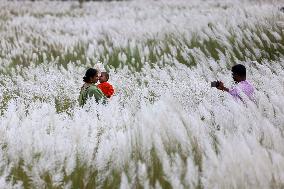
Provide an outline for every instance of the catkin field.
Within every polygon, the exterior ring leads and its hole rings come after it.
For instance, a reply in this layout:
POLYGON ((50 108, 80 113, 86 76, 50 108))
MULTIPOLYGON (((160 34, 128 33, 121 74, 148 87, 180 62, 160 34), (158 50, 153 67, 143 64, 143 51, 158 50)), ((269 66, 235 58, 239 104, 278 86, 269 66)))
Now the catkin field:
POLYGON ((29 188, 114 189, 262 189, 277 189, 284 188, 284 12, 281 8, 283 1, 269 0, 145 0, 110 2, 84 2, 82 7, 75 1, 12 1, 0 0, 0 188, 29 188), (115 94, 106 105, 96 103, 92 98, 82 109, 77 102, 85 71, 91 67, 110 72, 110 82, 115 88, 115 94), (234 86, 230 68, 236 64, 244 64, 247 69, 247 78, 255 88, 256 104, 250 101, 242 102, 234 100, 229 94, 210 87, 210 81, 222 80, 226 86, 234 86))

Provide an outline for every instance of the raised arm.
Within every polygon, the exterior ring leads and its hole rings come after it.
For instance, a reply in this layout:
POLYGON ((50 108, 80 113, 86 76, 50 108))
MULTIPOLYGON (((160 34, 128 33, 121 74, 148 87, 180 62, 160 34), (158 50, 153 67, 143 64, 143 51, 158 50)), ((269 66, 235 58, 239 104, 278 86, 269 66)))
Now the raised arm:
POLYGON ((218 81, 219 83, 217 87, 216 88, 223 91, 229 92, 230 90, 226 87, 224 85, 222 81, 218 81))

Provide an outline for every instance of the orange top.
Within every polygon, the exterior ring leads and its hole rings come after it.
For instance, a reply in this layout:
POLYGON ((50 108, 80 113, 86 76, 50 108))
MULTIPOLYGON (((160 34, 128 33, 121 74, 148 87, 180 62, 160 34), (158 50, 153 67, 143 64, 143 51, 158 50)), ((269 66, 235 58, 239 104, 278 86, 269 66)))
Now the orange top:
POLYGON ((104 82, 97 85, 97 86, 104 94, 107 98, 109 98, 114 94, 114 90, 112 85, 107 82, 104 82))

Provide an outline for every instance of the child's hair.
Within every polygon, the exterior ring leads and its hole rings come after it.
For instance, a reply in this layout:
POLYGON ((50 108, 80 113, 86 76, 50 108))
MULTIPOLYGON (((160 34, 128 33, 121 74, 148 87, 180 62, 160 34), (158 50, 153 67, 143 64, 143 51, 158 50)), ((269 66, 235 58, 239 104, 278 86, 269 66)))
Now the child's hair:
POLYGON ((106 72, 101 72, 102 75, 103 73, 106 77, 107 81, 109 80, 109 74, 106 72))
POLYGON ((246 77, 246 70, 245 66, 241 64, 238 64, 232 67, 232 69, 233 74, 234 74, 238 75, 242 77, 246 77))
POLYGON ((90 78, 93 77, 98 74, 98 71, 96 69, 90 68, 86 71, 84 78, 83 76, 83 81, 88 83, 89 81, 90 83, 90 78))

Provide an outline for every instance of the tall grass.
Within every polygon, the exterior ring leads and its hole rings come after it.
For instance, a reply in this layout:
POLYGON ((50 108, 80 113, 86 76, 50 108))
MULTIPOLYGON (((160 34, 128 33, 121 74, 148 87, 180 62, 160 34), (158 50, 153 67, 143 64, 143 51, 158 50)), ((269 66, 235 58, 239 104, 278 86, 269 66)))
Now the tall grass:
POLYGON ((279 2, 253 1, 242 1, 242 4, 231 1, 179 1, 86 2, 81 10, 76 2, 22 2, 0 1, 0 33, 2 37, 0 44, 0 188, 200 188, 284 188, 283 170, 284 166, 284 78, 284 47, 283 22, 284 14, 278 11, 279 2), (116 92, 107 105, 96 104, 94 100, 90 100, 84 108, 79 107, 77 100, 83 77, 87 67, 97 67, 100 61, 102 67, 110 72, 110 81, 115 87, 116 92), (230 95, 210 88, 210 81, 220 79, 228 86, 233 85, 230 70, 231 66, 238 63, 246 64, 248 79, 254 84, 257 104, 247 101, 243 103, 235 101, 230 95))

